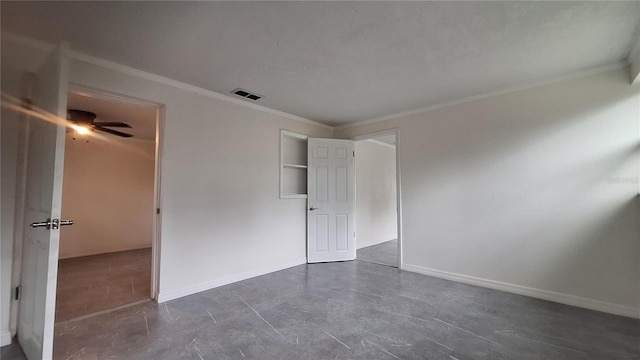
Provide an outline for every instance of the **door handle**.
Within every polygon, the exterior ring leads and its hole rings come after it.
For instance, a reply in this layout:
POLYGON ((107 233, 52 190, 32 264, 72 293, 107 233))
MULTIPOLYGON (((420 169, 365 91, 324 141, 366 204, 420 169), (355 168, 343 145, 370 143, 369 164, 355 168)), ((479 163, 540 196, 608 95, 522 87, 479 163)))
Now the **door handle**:
POLYGON ((51 226, 51 224, 52 224, 50 219, 48 219, 44 222, 35 222, 30 224, 30 225, 32 228, 43 227, 47 227, 48 230, 51 226))
POLYGON ((320 209, 315 207, 311 207, 310 206, 309 211, 313 211, 318 209, 320 209))
POLYGON ((33 228, 42 227, 46 227, 47 230, 57 230, 61 226, 73 225, 75 221, 71 220, 70 220, 48 219, 46 221, 42 222, 36 222, 29 224, 33 228))

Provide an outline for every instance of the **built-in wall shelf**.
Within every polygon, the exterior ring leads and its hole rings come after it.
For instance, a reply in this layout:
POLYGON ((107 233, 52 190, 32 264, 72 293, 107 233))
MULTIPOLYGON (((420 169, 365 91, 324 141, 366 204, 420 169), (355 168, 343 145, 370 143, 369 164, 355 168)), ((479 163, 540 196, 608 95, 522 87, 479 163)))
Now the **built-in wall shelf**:
POLYGON ((280 139, 280 198, 284 199, 303 198, 307 198, 307 136, 285 130, 281 130, 280 139))

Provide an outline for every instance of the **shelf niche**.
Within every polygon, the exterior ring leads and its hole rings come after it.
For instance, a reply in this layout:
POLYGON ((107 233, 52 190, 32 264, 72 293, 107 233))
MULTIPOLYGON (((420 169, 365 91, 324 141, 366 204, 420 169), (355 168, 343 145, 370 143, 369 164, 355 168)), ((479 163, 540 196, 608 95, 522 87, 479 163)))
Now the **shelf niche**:
POLYGON ((280 198, 284 199, 291 198, 307 198, 307 136, 284 130, 281 130, 280 139, 280 198))

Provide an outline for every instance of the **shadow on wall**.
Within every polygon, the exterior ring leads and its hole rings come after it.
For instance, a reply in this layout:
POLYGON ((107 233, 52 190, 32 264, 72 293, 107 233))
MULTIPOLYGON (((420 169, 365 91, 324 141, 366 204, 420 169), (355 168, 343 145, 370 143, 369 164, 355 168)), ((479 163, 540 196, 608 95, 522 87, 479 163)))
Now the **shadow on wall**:
MULTIPOLYGON (((638 208, 640 196, 637 195, 615 206, 611 206, 600 211, 589 211, 582 214, 586 219, 587 226, 567 229, 565 239, 555 258, 556 263, 543 271, 541 276, 547 279, 559 289, 577 285, 584 289, 592 289, 595 281, 599 284, 599 291, 611 292, 618 291, 622 288, 626 288, 628 298, 636 298, 640 290, 640 269, 638 247, 629 246, 629 243, 637 242, 638 208), (606 268, 615 269, 618 276, 614 277, 605 275, 602 270, 606 268), (558 276, 564 272, 571 274, 583 274, 583 276, 572 278, 558 276), (627 283, 628 279, 636 279, 634 287, 628 287, 627 283)), ((597 293, 587 293, 583 296, 591 298, 598 297, 597 293)))
MULTIPOLYGON (((606 223, 612 215, 620 215, 621 209, 634 210, 628 207, 626 201, 633 202, 638 195, 629 195, 628 188, 637 186, 637 177, 623 177, 607 176, 632 167, 639 153, 640 145, 629 147, 622 147, 606 155, 588 162, 564 169, 556 176, 542 179, 538 178, 528 183, 523 183, 522 189, 504 194, 499 207, 499 216, 493 211, 474 211, 475 222, 485 224, 479 237, 491 236, 508 227, 517 227, 520 239, 527 240, 523 243, 516 243, 506 251, 502 251, 502 255, 508 255, 509 251, 523 250, 528 247, 527 243, 534 243, 548 231, 553 231, 555 235, 568 241, 572 238, 588 237, 595 224, 606 223), (556 213, 545 209, 554 209, 572 207, 571 213, 556 213), (547 190, 562 186, 562 191, 549 191, 547 190), (610 201, 612 196, 620 200, 613 203, 610 201), (523 212, 530 215, 522 218, 523 212)), ((616 232, 616 228, 610 228, 609 236, 623 235, 616 232)), ((551 259, 557 255, 550 254, 551 259)))
POLYGON ((640 248, 637 225, 638 159, 640 147, 638 143, 639 87, 630 88, 624 71, 620 70, 446 108, 415 116, 402 124, 403 201, 405 237, 424 240, 405 242, 405 263, 430 268, 637 307, 637 295, 640 291, 640 248))
POLYGON ((479 172, 483 173, 497 170, 521 155, 532 156, 530 170, 535 176, 540 168, 545 169, 551 164, 566 160, 568 156, 579 156, 584 153, 585 146, 595 140, 613 141, 619 147, 636 146, 638 132, 617 138, 616 135, 629 129, 623 128, 612 134, 611 129, 621 120, 610 114, 605 122, 597 118, 606 110, 628 102, 636 104, 640 86, 636 87, 636 91, 620 91, 620 82, 628 84, 628 80, 622 71, 610 85, 617 85, 615 90, 594 91, 593 86, 569 86, 564 83, 551 85, 560 88, 555 91, 547 91, 548 86, 526 91, 526 96, 520 92, 463 104, 430 112, 425 115, 411 117, 415 125, 420 122, 428 125, 428 132, 403 131, 403 155, 428 166, 418 168, 423 181, 419 185, 441 182, 440 177, 446 177, 445 181, 456 175, 457 170, 479 172), (539 150, 558 145, 559 149, 555 157, 543 158, 536 156, 539 150), (406 147, 415 143, 417 138, 423 149, 418 153, 406 147), (579 131, 588 132, 589 137, 575 136, 579 131), (626 143, 618 141, 629 137, 633 136, 633 142, 626 143), (496 116, 496 109, 511 116, 496 116), (433 157, 441 161, 430 161, 433 157))

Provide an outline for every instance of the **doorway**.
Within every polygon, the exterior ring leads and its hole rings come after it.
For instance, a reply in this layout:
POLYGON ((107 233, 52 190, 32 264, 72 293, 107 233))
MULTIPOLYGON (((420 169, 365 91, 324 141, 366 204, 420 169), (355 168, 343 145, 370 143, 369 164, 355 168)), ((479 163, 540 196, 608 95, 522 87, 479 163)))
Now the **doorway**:
POLYGON ((74 219, 74 226, 61 228, 56 296, 56 323, 107 311, 154 298, 153 275, 156 215, 158 107, 142 105, 129 101, 73 89, 68 95, 68 118, 74 125, 66 132, 62 199, 62 217, 74 219))
POLYGON ((356 205, 356 260, 399 268, 400 260, 398 197, 398 172, 396 148, 397 144, 397 132, 393 131, 361 136, 355 139, 356 205))

